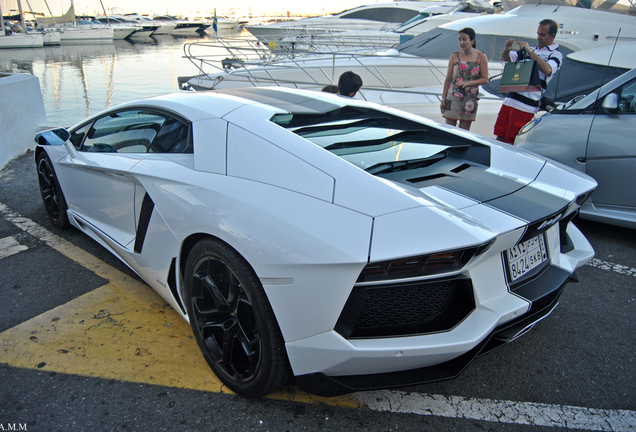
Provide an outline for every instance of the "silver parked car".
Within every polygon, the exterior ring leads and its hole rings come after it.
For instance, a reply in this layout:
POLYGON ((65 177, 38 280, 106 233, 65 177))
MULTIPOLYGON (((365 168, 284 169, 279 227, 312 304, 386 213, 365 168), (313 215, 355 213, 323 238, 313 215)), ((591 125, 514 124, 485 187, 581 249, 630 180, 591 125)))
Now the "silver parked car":
POLYGON ((579 210, 582 218, 636 229, 636 69, 632 69, 587 96, 576 98, 559 108, 527 124, 520 132, 515 141, 515 145, 560 162, 592 176, 598 183, 598 187, 591 197, 579 210))

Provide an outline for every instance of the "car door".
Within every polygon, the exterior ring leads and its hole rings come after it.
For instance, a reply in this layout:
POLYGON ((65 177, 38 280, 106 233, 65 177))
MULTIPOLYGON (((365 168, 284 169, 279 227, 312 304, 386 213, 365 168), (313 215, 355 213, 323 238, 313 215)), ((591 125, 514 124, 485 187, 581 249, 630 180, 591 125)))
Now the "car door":
POLYGON ((73 131, 70 139, 79 152, 74 156, 69 156, 59 163, 59 175, 67 201, 70 210, 113 240, 122 246, 132 249, 137 230, 141 199, 138 186, 134 176, 130 175, 130 170, 150 153, 174 151, 177 145, 187 146, 187 126, 164 114, 142 109, 128 109, 110 113, 73 131), (185 140, 166 140, 167 136, 173 135, 175 123, 185 129, 185 140))
POLYGON ((607 113, 600 107, 591 127, 589 135, 587 150, 587 173, 599 183, 591 199, 599 209, 636 212, 636 190, 633 186, 636 182, 636 140, 634 136, 636 129, 636 80, 632 80, 615 90, 619 97, 618 109, 616 113, 607 113))

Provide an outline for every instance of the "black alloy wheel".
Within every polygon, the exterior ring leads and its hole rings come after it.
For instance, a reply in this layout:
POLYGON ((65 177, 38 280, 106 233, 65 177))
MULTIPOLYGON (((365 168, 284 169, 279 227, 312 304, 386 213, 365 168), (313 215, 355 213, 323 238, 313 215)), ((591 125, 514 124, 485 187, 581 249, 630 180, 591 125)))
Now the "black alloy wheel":
POLYGON ((278 390, 288 383, 292 377, 282 337, 272 310, 259 280, 251 267, 236 251, 223 242, 213 239, 204 239, 195 245, 188 257, 185 270, 186 292, 186 304, 191 325, 200 348, 206 360, 220 380, 236 393, 249 398, 261 397, 278 390))
POLYGON ((38 154, 37 163, 37 170, 41 196, 46 211, 49 218, 58 229, 67 229, 70 225, 67 213, 67 206, 66 202, 50 160, 45 152, 38 154))

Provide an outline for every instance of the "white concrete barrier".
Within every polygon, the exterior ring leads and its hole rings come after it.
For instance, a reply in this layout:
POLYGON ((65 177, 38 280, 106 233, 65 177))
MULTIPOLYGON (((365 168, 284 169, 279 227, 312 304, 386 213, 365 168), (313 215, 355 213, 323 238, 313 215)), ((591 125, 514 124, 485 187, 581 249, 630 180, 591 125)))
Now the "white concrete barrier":
POLYGON ((0 170, 4 167, 10 160, 26 151, 35 147, 34 136, 37 131, 46 127, 47 121, 39 81, 37 77, 27 74, 12 74, 0 73, 0 170))

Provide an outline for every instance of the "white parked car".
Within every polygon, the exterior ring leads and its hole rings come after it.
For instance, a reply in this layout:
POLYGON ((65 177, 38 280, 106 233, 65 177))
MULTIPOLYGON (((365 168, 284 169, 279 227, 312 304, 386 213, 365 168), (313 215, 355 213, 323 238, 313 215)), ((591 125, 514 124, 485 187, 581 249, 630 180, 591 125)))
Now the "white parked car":
POLYGON ((552 311, 573 271, 593 258, 593 249, 571 220, 597 184, 591 178, 528 152, 390 108, 326 93, 267 87, 175 94, 122 104, 68 128, 38 133, 35 157, 43 201, 52 223, 61 228, 71 225, 91 236, 133 269, 189 322, 209 366, 231 390, 248 397, 259 397, 278 390, 295 377, 300 388, 326 397, 358 390, 429 382, 456 376, 473 358, 521 335, 552 311))

